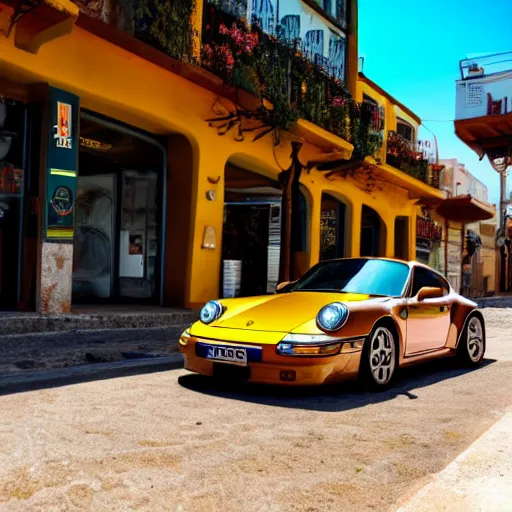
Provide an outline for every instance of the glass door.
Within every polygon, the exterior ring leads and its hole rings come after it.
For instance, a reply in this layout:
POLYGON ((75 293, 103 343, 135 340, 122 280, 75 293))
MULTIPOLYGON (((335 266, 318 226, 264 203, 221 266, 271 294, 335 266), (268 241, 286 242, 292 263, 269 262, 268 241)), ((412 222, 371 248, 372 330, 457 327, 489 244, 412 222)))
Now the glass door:
POLYGON ((158 173, 151 171, 145 171, 123 170, 122 174, 121 191, 121 201, 118 266, 119 270, 119 293, 121 297, 136 299, 152 299, 157 289, 156 280, 156 266, 160 234, 160 226, 158 220, 158 173))
POLYGON ((115 234, 115 174, 110 174, 100 175, 80 176, 78 180, 75 219, 74 262, 73 277, 73 294, 75 298, 79 297, 101 299, 107 299, 111 297, 114 291, 113 272, 115 234))

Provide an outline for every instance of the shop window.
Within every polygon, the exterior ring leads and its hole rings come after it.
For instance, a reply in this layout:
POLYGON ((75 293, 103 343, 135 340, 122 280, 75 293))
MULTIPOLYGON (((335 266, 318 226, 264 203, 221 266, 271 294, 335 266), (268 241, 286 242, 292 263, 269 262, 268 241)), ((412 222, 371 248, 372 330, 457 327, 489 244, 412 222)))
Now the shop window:
POLYGON ((162 184, 165 156, 164 149, 152 137, 118 123, 83 112, 80 125, 81 141, 75 219, 73 286, 73 301, 104 300, 119 302, 143 302, 158 303, 160 299, 161 254, 162 240, 161 226, 162 216, 162 184))
POLYGON ((26 136, 26 105, 3 98, 0 94, 0 307, 14 309, 18 307, 20 287, 23 234, 24 202, 25 160, 24 144, 26 136))
POLYGON ((322 194, 321 215, 320 238, 320 261, 345 257, 345 239, 346 207, 344 203, 327 194, 322 194))

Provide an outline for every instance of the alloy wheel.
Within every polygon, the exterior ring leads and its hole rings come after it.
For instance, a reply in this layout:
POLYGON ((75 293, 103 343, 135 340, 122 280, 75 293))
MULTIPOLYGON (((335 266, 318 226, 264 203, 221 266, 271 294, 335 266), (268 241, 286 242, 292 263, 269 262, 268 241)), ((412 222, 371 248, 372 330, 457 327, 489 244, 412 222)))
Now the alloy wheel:
POLYGON ((479 361, 482 356, 484 349, 484 343, 483 330, 482 325, 480 319, 474 316, 469 321, 466 333, 467 350, 469 358, 475 363, 479 361))
POLYGON ((389 383, 394 374, 396 362, 394 337, 390 330, 384 327, 378 327, 375 331, 370 342, 369 359, 369 364, 371 373, 375 382, 380 385, 385 385, 389 383))

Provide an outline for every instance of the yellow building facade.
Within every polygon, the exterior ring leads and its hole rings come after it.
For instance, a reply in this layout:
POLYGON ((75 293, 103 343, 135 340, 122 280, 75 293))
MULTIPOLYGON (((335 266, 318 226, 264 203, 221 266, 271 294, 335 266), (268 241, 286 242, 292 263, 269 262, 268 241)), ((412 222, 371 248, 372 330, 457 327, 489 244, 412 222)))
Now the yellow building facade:
MULTIPOLYGON (((81 13, 71 27, 48 21, 49 29, 26 37, 29 43, 20 44, 25 26, 14 27, 8 37, 0 34, 0 95, 26 105, 48 105, 47 85, 78 98, 81 115, 77 144, 80 148, 76 173, 79 195, 87 178, 95 185, 105 178, 96 155, 87 160, 93 151, 116 151, 115 136, 107 144, 100 136, 115 131, 112 126, 118 122, 125 132, 123 142, 153 138, 164 156, 151 158, 151 165, 161 165, 154 195, 161 198, 152 257, 145 230, 141 236, 132 234, 122 206, 112 218, 122 223, 121 229, 113 224, 111 279, 125 279, 120 285, 105 284, 104 300, 122 300, 122 295, 158 304, 194 308, 223 293, 223 261, 232 258, 226 247, 226 215, 228 201, 235 219, 239 208, 264 202, 266 207, 280 201, 279 176, 290 165, 291 141, 300 140, 303 144, 299 157, 304 163, 323 159, 334 152, 349 160, 355 147, 350 143, 303 119, 274 146, 271 136, 253 142, 250 136, 239 142, 230 132, 222 136, 207 122, 219 105, 230 106, 230 101, 202 83, 203 72, 195 74, 149 51, 145 54, 131 46, 131 39, 115 37, 98 22, 81 13), (138 280, 151 275, 155 286, 144 296, 125 292, 138 280), (131 271, 132 260, 145 267, 153 257, 152 270, 131 271)), ((296 250, 297 268, 305 269, 327 255, 335 237, 336 256, 357 256, 364 254, 415 259, 417 201, 423 197, 444 198, 442 191, 386 163, 386 143, 388 132, 397 130, 397 118, 406 120, 417 132, 420 119, 364 77, 357 75, 357 38, 352 35, 347 40, 347 81, 357 102, 368 96, 384 109, 382 149, 352 172, 303 170, 300 181, 304 204, 304 233, 301 247, 296 250), (329 225, 329 210, 344 213, 329 225)), ((22 236, 17 307, 56 314, 72 310, 77 277, 77 221, 75 216, 74 239, 52 241, 43 227, 44 207, 42 187, 33 214, 37 216, 37 234, 22 236)), ((140 145, 136 153, 121 150, 107 162, 116 162, 116 172, 125 172, 129 159, 141 160, 149 146, 140 145)), ((45 165, 32 164, 32 173, 44 188, 50 182, 45 165)), ((7 34, 12 8, 2 4, 1 22, 7 34)), ((80 233, 86 233, 87 222, 81 220, 80 233)), ((67 5, 72 22, 77 14, 67 5)), ((357 28, 357 18, 352 10, 352 21, 357 28)), ((123 185, 130 182, 130 176, 122 178, 123 185)), ((53 196, 51 205, 61 205, 53 196)))

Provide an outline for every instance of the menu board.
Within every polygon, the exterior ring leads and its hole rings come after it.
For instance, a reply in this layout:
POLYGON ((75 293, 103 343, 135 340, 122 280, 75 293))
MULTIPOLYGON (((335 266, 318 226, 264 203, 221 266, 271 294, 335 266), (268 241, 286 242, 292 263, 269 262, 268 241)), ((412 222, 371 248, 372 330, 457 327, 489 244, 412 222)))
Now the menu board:
POLYGON ((337 242, 337 209, 323 209, 321 212, 321 227, 320 231, 321 235, 321 249, 322 253, 335 250, 337 242))

